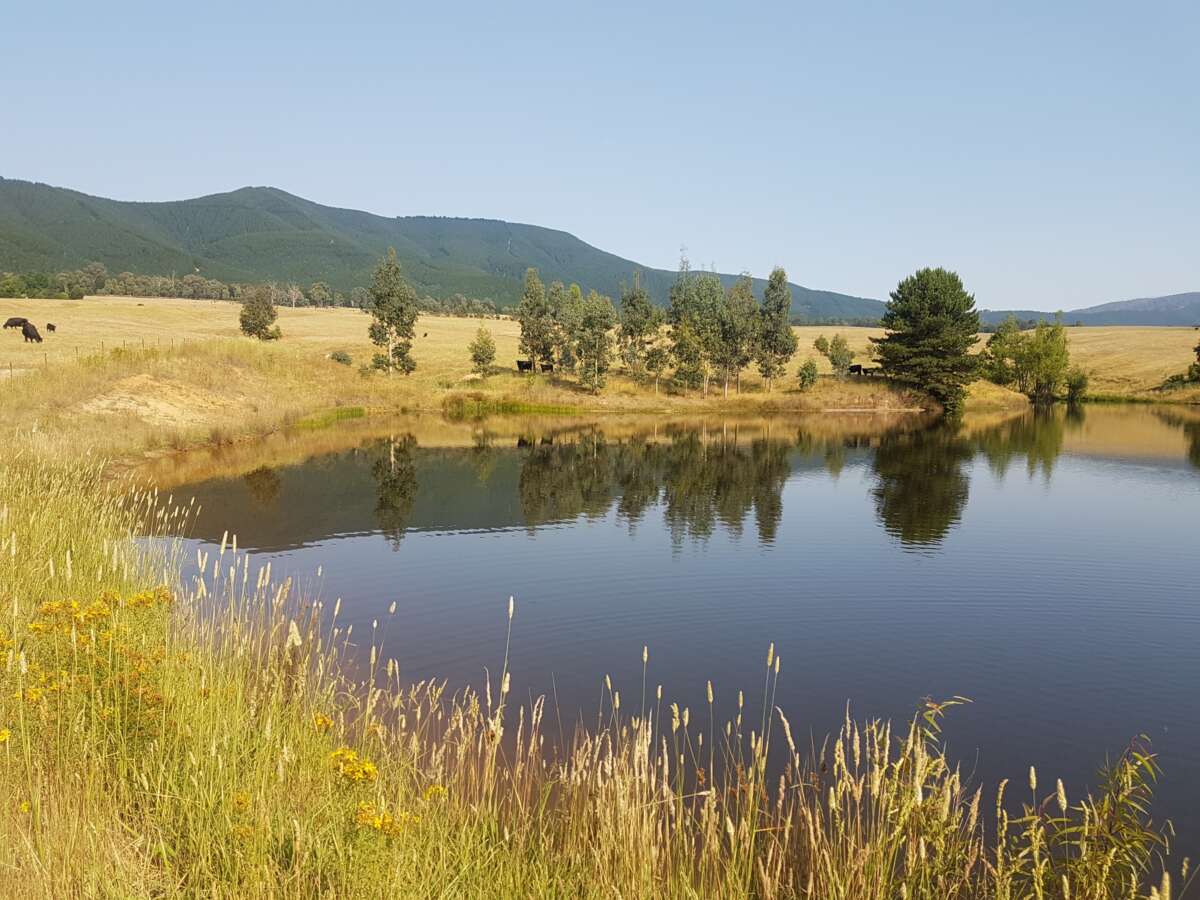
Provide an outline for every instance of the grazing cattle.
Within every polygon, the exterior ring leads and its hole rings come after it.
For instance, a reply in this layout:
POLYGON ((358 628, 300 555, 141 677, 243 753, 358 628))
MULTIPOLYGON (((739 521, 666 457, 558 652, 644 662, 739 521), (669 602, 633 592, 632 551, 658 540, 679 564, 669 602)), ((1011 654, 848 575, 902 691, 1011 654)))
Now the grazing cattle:
POLYGON ((864 371, 862 364, 853 364, 849 366, 849 374, 854 375, 862 375, 864 371))
POLYGON ((533 360, 523 360, 517 359, 517 368, 519 372, 533 372, 533 360))
POLYGON ((543 363, 541 366, 541 372, 546 373, 552 373, 554 369, 553 364, 543 363))
POLYGON ((22 332, 25 342, 30 342, 41 343, 43 340, 35 326, 31 323, 27 321, 22 325, 22 332))
POLYGON ((526 437, 522 436, 518 436, 517 443, 517 448, 529 448, 533 446, 532 440, 526 437))
POLYGON ((12 317, 7 320, 3 326, 4 329, 15 328, 21 328, 29 321, 23 317, 12 317))
POLYGON ((53 323, 47 323, 46 328, 48 332, 52 333, 57 331, 56 325, 53 323))

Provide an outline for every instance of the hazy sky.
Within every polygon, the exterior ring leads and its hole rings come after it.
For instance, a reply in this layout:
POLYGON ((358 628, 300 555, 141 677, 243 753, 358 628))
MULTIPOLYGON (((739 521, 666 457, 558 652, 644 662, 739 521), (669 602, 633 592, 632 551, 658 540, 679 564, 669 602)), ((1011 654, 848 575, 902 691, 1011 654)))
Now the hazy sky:
POLYGON ((1200 289, 1200 3, 1066 2, 694 3, 380 3, 9 3, 0 15, 0 175, 40 181, 122 199, 177 199, 252 185, 273 185, 319 202, 391 215, 422 214, 492 217, 565 229, 600 247, 654 266, 673 267, 684 244, 695 265, 762 274, 779 263, 801 284, 882 298, 901 276, 923 264, 958 269, 981 307, 1070 308, 1104 301, 1200 289))

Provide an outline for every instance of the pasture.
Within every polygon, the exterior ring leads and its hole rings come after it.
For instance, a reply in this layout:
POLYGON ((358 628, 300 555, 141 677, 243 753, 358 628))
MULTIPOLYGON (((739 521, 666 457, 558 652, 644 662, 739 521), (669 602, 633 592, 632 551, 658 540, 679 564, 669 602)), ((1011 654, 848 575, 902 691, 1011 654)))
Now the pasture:
MULTIPOLYGON (((63 362, 114 349, 167 349, 180 344, 217 338, 240 338, 237 303, 224 301, 90 297, 83 300, 0 300, 0 318, 27 316, 42 332, 44 343, 25 345, 18 329, 0 333, 0 371, 20 371, 63 362), (50 335, 44 325, 54 322, 59 330, 50 335)), ((1094 392, 1135 395, 1154 389, 1170 375, 1187 369, 1200 333, 1191 327, 1111 327, 1067 328, 1072 361, 1090 372, 1094 392)), ((412 387, 437 387, 467 379, 471 372, 467 347, 480 323, 490 328, 497 345, 497 367, 512 368, 518 355, 519 326, 513 319, 476 319, 421 316, 413 349, 419 368, 409 380, 412 387)), ((280 347, 307 358, 323 358, 337 349, 350 353, 356 365, 369 360, 372 350, 366 335, 368 317, 362 311, 343 308, 279 308, 279 324, 285 335, 280 347)), ((811 348, 818 335, 844 334, 858 362, 870 362, 871 338, 884 334, 879 328, 830 326, 796 326, 799 348, 787 376, 811 355, 824 373, 829 371, 828 363, 811 348)), ((759 379, 751 366, 744 375, 743 384, 758 385, 759 379)), ((981 335, 980 349, 988 335, 981 335)))

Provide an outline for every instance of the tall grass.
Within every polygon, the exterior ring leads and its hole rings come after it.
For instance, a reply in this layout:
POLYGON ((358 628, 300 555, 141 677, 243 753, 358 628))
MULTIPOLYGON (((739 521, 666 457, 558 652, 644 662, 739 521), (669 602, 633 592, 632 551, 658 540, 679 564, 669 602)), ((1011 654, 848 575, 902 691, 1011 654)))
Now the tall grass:
POLYGON ((793 741, 793 726, 771 702, 782 665, 772 646, 766 655, 764 705, 718 714, 711 689, 706 709, 681 709, 648 681, 649 651, 644 652, 641 697, 624 698, 608 684, 601 719, 560 744, 544 730, 544 701, 518 705, 510 696, 507 657, 481 692, 450 692, 443 683, 403 684, 381 651, 382 621, 361 635, 340 624, 338 609, 304 601, 237 550, 235 539, 195 561, 199 577, 182 585, 174 546, 138 544, 137 534, 172 532, 188 514, 144 493, 117 493, 89 462, 54 469, 19 456, 0 465, 4 663, 0 699, 0 876, 5 896, 541 897, 1086 898, 1177 896, 1189 874, 1175 867, 1176 894, 1162 865, 1165 843, 1146 813, 1156 769, 1153 755, 1135 745, 1113 765, 1094 795, 1070 797, 1061 784, 1040 785, 1031 770, 1026 800, 1014 808, 1011 793, 968 786, 948 758, 938 729, 946 705, 930 704, 905 727, 849 720, 822 749, 803 755, 793 741), (351 675, 344 662, 349 644, 368 650, 366 669, 351 675))

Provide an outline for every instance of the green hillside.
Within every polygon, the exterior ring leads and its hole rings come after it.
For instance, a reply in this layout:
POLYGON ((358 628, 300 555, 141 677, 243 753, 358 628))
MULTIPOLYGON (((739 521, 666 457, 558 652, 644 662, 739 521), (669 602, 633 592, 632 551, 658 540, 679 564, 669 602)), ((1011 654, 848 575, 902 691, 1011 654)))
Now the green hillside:
MULTIPOLYGON (((674 272, 648 268, 591 246, 564 231, 493 220, 415 216, 388 218, 360 211, 323 206, 274 188, 256 187, 187 200, 151 203, 115 201, 41 184, 0 178, 0 271, 60 271, 99 261, 112 272, 166 275, 194 272, 223 281, 324 281, 343 291, 368 282, 372 268, 390 245, 395 247, 407 275, 422 293, 441 298, 458 293, 507 305, 517 300, 525 268, 537 266, 546 282, 560 280, 615 296, 636 269, 655 300, 664 303, 674 272)), ((882 302, 793 285, 793 315, 811 319, 874 318, 882 313, 882 302)))

